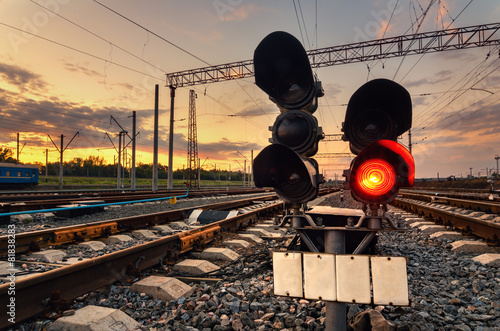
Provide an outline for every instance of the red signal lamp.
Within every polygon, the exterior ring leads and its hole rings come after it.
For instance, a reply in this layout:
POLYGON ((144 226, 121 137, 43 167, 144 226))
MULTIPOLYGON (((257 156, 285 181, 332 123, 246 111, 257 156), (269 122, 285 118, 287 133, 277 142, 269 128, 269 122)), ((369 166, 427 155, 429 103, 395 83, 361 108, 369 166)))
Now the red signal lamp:
POLYGON ((350 168, 348 181, 352 196, 356 200, 364 203, 373 204, 383 204, 392 202, 397 196, 400 187, 409 187, 413 186, 414 178, 414 159, 407 149, 395 141, 389 140, 378 140, 365 147, 353 161, 350 168))

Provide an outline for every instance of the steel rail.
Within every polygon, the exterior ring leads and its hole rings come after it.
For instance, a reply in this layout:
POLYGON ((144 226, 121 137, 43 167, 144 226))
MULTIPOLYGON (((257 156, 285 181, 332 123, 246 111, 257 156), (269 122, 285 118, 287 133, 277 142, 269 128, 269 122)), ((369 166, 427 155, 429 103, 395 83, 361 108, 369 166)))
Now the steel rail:
MULTIPOLYGON (((164 197, 168 195, 179 195, 185 192, 187 190, 175 190, 171 191, 168 191, 152 193, 152 192, 131 193, 117 194, 116 192, 111 195, 104 194, 102 195, 80 196, 74 196, 62 198, 52 195, 53 199, 48 199, 42 200, 38 199, 34 200, 23 200, 19 199, 14 200, 4 199, 0 198, 0 211, 7 212, 30 211, 35 209, 52 207, 77 202, 81 202, 83 203, 89 200, 102 200, 106 203, 112 203, 116 202, 129 201, 159 197, 164 197)), ((254 189, 250 190, 246 189, 233 190, 219 189, 221 190, 201 191, 191 191, 190 189, 189 196, 190 198, 208 195, 220 194, 235 195, 264 192, 267 190, 261 189, 254 189)))
MULTIPOLYGON (((153 266, 165 259, 187 251, 210 242, 222 231, 234 231, 243 229, 256 222, 259 217, 270 212, 278 212, 282 210, 283 202, 278 202, 271 205, 243 214, 178 234, 169 236, 133 247, 67 266, 24 279, 15 282, 15 302, 16 310, 15 319, 17 323, 44 312, 46 308, 42 303, 48 298, 54 297, 55 293, 62 299, 71 300, 86 293, 128 277, 135 278, 136 267, 142 270, 153 266)), ((0 288, 0 307, 7 307, 10 301, 9 284, 2 284, 0 288)), ((0 319, 0 328, 11 326, 7 314, 3 313, 0 319)))
POLYGON ((500 245, 500 223, 496 223, 475 218, 434 207, 430 206, 418 201, 400 198, 396 198, 393 204, 396 206, 420 215, 433 219, 436 223, 454 227, 460 230, 464 234, 473 234, 485 239, 488 244, 493 245, 500 245))
POLYGON ((500 214, 500 203, 492 201, 493 202, 484 202, 476 200, 459 199, 446 197, 442 196, 433 196, 433 195, 408 192, 400 192, 399 195, 405 198, 429 202, 442 203, 455 207, 467 209, 471 209, 477 211, 481 211, 491 213, 500 214))
MULTIPOLYGON (((192 230, 162 238, 154 241, 72 265, 59 268, 40 275, 22 279, 15 283, 15 293, 16 307, 22 307, 22 310, 16 310, 16 322, 20 322, 43 312, 48 308, 42 304, 48 297, 54 302, 65 302, 88 292, 122 279, 128 275, 137 275, 137 267, 144 269, 159 263, 160 260, 175 258, 177 254, 185 252, 197 247, 201 247, 212 240, 222 231, 237 231, 255 223, 257 219, 264 214, 281 212, 283 208, 283 202, 276 202, 271 205, 240 215, 192 230)), ((11 297, 9 284, 0 285, 0 305, 9 303, 11 297)), ((9 326, 6 314, 0 320, 0 328, 9 326)), ((130 217, 128 225, 135 225, 138 220, 134 217, 130 217)), ((329 189, 320 189, 320 196, 333 191, 329 189)), ((218 206, 208 205, 206 209, 214 209, 218 206)), ((153 221, 160 221, 156 217, 153 221)), ((232 203, 237 205, 237 201, 232 203)))
MULTIPOLYGON (((93 238, 107 236, 121 232, 157 225, 186 218, 193 209, 208 209, 212 210, 231 209, 240 207, 257 200, 269 200, 276 199, 277 195, 273 193, 268 195, 230 201, 171 210, 162 212, 127 217, 123 218, 63 227, 36 231, 19 233, 15 235, 16 245, 16 254, 23 253, 32 250, 38 250, 43 247, 84 241, 93 238)), ((8 251, 8 241, 9 235, 0 236, 0 256, 6 256, 8 251)))
MULTIPOLYGON (((116 252, 49 271, 42 274, 22 279, 15 282, 15 292, 14 296, 10 292, 10 283, 0 285, 0 306, 7 307, 12 297, 15 298, 16 314, 15 321, 18 323, 44 312, 51 306, 50 302, 57 303, 69 303, 72 299, 99 288, 127 278, 136 278, 140 271, 149 268, 166 260, 172 261, 176 259, 178 254, 202 247, 213 240, 223 231, 236 232, 256 223, 258 219, 271 213, 274 215, 283 211, 284 203, 280 201, 248 212, 195 229, 172 235, 116 252), (43 304, 50 298, 49 305, 43 304)), ((166 212, 146 215, 146 223, 157 224, 166 222, 170 219, 176 219, 188 211, 201 206, 166 212)), ((122 226, 132 227, 144 224, 140 217, 129 217, 120 222, 122 226)), ((0 317, 0 329, 11 326, 6 313, 0 317)), ((320 196, 337 191, 339 189, 320 189, 320 196)), ((202 206, 206 209, 217 209, 221 204, 202 206)), ((232 206, 237 206, 238 201, 231 201, 232 206)), ((264 198, 258 197, 259 201, 264 198)))

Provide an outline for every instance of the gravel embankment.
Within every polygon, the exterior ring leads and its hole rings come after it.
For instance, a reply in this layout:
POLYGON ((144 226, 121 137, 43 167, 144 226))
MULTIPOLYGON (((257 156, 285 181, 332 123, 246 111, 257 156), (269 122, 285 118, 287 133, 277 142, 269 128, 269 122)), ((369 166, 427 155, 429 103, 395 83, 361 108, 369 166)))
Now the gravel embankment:
MULTIPOLYGON (((216 276, 224 279, 219 283, 189 284, 197 288, 191 297, 166 302, 153 299, 147 295, 130 292, 129 287, 135 280, 128 280, 77 298, 72 304, 72 310, 91 304, 120 309, 143 325, 143 330, 269 330, 273 329, 288 330, 322 330, 325 317, 324 302, 278 297, 273 295, 272 271, 269 252, 281 244, 270 240, 267 245, 254 245, 251 250, 237 250, 240 255, 249 257, 231 265, 217 262, 224 270, 216 276)), ((447 240, 430 240, 428 235, 413 231, 402 233, 379 233, 377 248, 379 254, 408 257, 408 276, 411 306, 407 307, 377 307, 384 317, 400 330, 476 330, 487 331, 500 330, 500 271, 498 267, 489 267, 473 262, 472 255, 451 253, 447 240)), ((344 202, 340 202, 338 193, 327 199, 322 204, 338 207, 359 207, 359 203, 353 202, 347 191, 344 202)), ((376 307, 348 304, 348 318, 359 312, 376 307)), ((47 326, 49 319, 24 324, 33 331, 47 326)), ((171 275, 168 268, 165 272, 158 267, 150 270, 143 275, 160 274, 171 275)))

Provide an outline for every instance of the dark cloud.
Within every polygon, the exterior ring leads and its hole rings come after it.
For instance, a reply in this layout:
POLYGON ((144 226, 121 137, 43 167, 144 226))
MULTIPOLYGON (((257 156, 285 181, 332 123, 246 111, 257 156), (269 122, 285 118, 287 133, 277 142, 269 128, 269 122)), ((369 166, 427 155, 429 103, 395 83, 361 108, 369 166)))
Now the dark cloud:
POLYGON ((41 76, 28 70, 15 65, 11 65, 3 63, 0 63, 0 77, 9 84, 17 87, 21 92, 31 91, 38 92, 47 90, 47 84, 41 77, 41 76))
POLYGON ((104 76, 100 73, 85 66, 68 62, 64 62, 64 68, 69 71, 77 73, 81 73, 87 76, 92 77, 100 77, 104 76))
POLYGON ((266 116, 273 117, 277 116, 280 113, 277 107, 272 108, 270 107, 262 108, 257 108, 254 103, 254 106, 241 111, 236 114, 227 115, 227 116, 234 117, 253 117, 266 116))
MULTIPOLYGON (((433 85, 438 84, 442 82, 447 81, 452 77, 453 73, 452 71, 448 70, 444 70, 439 72, 438 72, 431 76, 417 80, 411 81, 413 80, 406 80, 402 85, 406 88, 410 90, 413 88, 424 86, 429 89, 429 85, 433 85)), ((438 92, 437 90, 435 91, 427 91, 427 93, 438 92)))
POLYGON ((231 141, 226 138, 222 138, 220 141, 211 143, 198 143, 199 152, 213 154, 213 153, 222 154, 225 156, 233 156, 239 159, 238 152, 244 153, 252 151, 250 150, 258 151, 263 148, 259 144, 243 141, 231 141))

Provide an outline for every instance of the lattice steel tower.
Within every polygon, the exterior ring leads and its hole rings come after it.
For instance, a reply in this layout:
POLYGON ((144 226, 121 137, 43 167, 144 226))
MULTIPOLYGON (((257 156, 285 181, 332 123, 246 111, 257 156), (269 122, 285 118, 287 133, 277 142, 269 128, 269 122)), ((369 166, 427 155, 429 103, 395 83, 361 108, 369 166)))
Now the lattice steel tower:
POLYGON ((195 102, 196 98, 195 90, 190 90, 189 95, 189 106, 188 129, 188 140, 187 163, 187 179, 190 188, 199 188, 198 176, 197 172, 198 164, 198 156, 197 135, 196 112, 196 106, 195 102))

